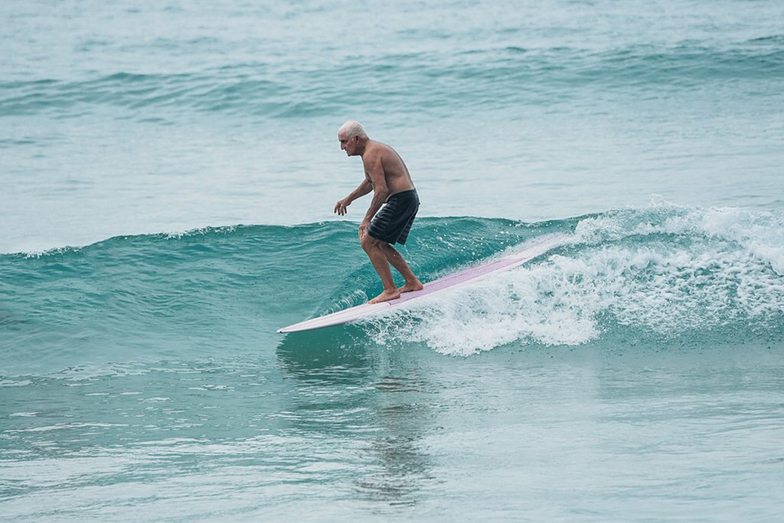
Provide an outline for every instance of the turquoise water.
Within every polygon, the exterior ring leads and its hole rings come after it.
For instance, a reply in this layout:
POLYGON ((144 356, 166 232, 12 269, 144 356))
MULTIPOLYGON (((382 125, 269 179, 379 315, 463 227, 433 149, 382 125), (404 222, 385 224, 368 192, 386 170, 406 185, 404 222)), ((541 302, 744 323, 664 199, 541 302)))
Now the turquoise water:
POLYGON ((340 4, 170 1, 156 4, 39 1, 0 4, 0 43, 7 53, 0 67, 0 508, 3 521, 256 521, 260 520, 775 521, 784 509, 784 181, 784 5, 770 1, 471 3, 459 1, 340 4), (281 326, 364 302, 382 289, 355 236, 367 199, 354 203, 344 221, 331 208, 360 182, 361 164, 340 152, 335 131, 349 117, 362 121, 372 136, 392 144, 407 161, 423 203, 404 253, 425 282, 514 249, 546 233, 567 232, 572 240, 521 267, 366 323, 286 336, 274 333, 281 326))

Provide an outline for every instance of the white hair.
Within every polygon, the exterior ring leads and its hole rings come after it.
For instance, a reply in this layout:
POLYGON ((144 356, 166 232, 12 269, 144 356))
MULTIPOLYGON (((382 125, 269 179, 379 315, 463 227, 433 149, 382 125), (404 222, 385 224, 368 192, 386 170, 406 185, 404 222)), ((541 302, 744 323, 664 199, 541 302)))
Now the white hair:
POLYGON ((368 137, 363 126, 359 122, 355 121, 348 121, 343 124, 339 130, 338 134, 344 134, 346 138, 351 138, 357 136, 364 139, 368 137))

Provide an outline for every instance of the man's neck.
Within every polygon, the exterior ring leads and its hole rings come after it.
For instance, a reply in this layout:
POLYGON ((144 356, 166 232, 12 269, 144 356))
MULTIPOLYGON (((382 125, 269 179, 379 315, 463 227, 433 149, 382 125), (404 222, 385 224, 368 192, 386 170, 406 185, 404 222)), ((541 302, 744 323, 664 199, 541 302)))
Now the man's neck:
POLYGON ((371 141, 370 139, 366 139, 359 145, 358 146, 357 152, 360 157, 362 157, 366 151, 368 146, 369 145, 371 141))

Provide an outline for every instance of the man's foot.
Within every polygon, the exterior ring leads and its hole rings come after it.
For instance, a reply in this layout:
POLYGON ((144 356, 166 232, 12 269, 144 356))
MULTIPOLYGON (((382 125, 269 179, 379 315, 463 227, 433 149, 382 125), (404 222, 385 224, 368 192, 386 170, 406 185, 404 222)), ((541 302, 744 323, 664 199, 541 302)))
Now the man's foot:
POLYGON ((379 303, 396 299, 400 297, 400 292, 396 289, 393 291, 385 291, 380 294, 376 297, 370 300, 368 303, 371 304, 379 303))
POLYGON ((406 283, 401 287, 397 290, 401 293, 404 293, 418 291, 424 288, 423 284, 418 280, 414 281, 416 282, 410 283, 406 283))

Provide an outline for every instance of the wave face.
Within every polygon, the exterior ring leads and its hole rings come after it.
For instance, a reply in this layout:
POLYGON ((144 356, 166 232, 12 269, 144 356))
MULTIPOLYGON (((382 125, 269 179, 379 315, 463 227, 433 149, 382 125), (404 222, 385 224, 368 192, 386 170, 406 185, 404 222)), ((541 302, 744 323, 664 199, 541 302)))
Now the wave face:
MULTIPOLYGON (((724 339, 760 339, 780 335, 784 326, 784 221, 781 214, 730 209, 696 209, 657 204, 647 208, 623 210, 558 221, 531 224, 497 219, 460 218, 420 219, 405 250, 413 268, 425 282, 514 248, 526 240, 551 232, 572 232, 572 241, 521 267, 422 302, 416 306, 352 327, 338 327, 332 334, 348 342, 356 336, 379 343, 422 343, 443 354, 467 355, 509 344, 522 346, 653 341, 659 345, 705 344, 724 339)), ((2 279, 2 361, 4 368, 54 368, 75 361, 123 361, 130 358, 158 359, 186 354, 247 353, 280 341, 275 329, 302 319, 362 303, 382 289, 376 275, 357 243, 354 223, 328 222, 291 227, 243 226, 197 230, 185 234, 118 237, 85 247, 0 256, 2 279)))

